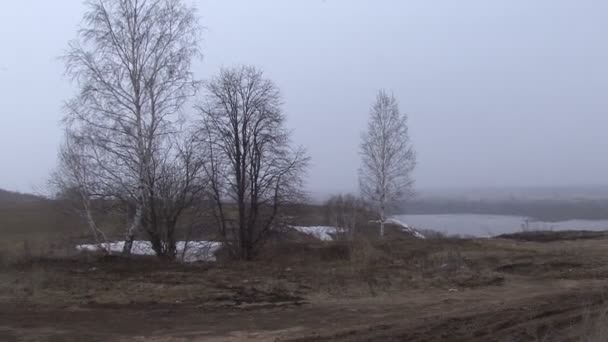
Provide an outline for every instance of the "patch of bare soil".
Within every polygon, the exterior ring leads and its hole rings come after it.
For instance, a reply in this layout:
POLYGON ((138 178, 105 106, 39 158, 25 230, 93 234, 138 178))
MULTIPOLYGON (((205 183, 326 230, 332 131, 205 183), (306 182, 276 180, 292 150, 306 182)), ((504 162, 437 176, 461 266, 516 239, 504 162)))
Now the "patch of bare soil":
POLYGON ((383 322, 377 322, 346 331, 331 334, 300 338, 292 341, 307 342, 318 341, 506 341, 580 341, 580 331, 574 328, 588 311, 605 305, 604 295, 608 289, 608 284, 593 284, 573 283, 571 288, 553 288, 549 285, 537 288, 530 292, 531 288, 522 287, 518 290, 504 292, 500 291, 486 298, 487 293, 478 293, 484 301, 478 304, 455 302, 447 302, 441 308, 441 312, 423 311, 414 316, 388 319, 383 322))

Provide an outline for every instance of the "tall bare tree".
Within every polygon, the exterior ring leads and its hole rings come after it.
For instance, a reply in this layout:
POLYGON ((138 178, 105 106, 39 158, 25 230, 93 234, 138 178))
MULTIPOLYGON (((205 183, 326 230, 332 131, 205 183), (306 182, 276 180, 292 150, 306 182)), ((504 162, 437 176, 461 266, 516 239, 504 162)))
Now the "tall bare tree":
POLYGON ((194 8, 188 6, 181 0, 91 0, 86 2, 88 10, 84 17, 84 23, 77 38, 71 42, 65 58, 67 71, 79 88, 79 94, 68 103, 65 121, 70 134, 78 138, 79 143, 87 145, 87 160, 94 165, 94 179, 104 194, 124 201, 134 208, 131 222, 126 230, 124 253, 130 253, 134 237, 144 224, 153 224, 155 205, 159 195, 157 186, 159 179, 166 179, 167 161, 180 155, 171 137, 179 131, 180 110, 187 100, 194 95, 200 84, 194 80, 191 70, 193 59, 200 55, 198 45, 200 29, 194 8))
POLYGON ((416 164, 416 156, 408 134, 407 115, 400 113, 398 103, 394 96, 381 89, 377 94, 375 103, 371 107, 367 131, 362 134, 361 153, 362 162, 359 173, 360 190, 364 198, 373 204, 378 213, 380 221, 380 236, 383 237, 387 210, 397 202, 411 193, 413 182, 411 174, 416 164))
POLYGON ((214 213, 220 234, 233 256, 247 260, 252 259, 271 233, 282 225, 280 213, 283 205, 298 198, 302 182, 302 176, 308 161, 303 149, 291 149, 289 133, 284 126, 285 122, 279 90, 272 81, 265 78, 262 72, 254 67, 243 66, 223 70, 206 85, 206 94, 200 108, 202 119, 200 138, 209 162, 205 166, 207 176, 210 180, 211 195, 214 205, 214 213))

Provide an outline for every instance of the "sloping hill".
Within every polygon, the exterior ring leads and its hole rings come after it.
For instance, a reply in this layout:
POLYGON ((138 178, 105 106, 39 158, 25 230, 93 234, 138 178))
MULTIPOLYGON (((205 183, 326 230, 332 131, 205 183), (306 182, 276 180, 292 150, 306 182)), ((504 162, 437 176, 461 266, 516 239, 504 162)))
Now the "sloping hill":
POLYGON ((28 203, 35 202, 43 200, 43 198, 35 195, 16 192, 0 189, 0 204, 11 204, 28 203))
POLYGON ((0 189, 0 256, 12 254, 19 255, 23 254, 26 247, 33 253, 38 253, 48 249, 48 246, 61 242, 72 236, 79 234, 83 232, 79 218, 70 212, 65 205, 57 201, 29 194, 24 194, 0 189))

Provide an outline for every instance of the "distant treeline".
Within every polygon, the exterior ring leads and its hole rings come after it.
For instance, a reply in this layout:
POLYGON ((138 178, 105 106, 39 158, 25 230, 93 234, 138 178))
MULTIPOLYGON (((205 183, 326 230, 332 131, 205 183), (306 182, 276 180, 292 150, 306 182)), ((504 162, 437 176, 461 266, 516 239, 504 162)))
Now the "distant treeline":
POLYGON ((597 220, 608 219, 608 199, 578 200, 527 200, 521 199, 487 200, 445 199, 420 199, 409 202, 403 207, 406 214, 455 214, 459 213, 482 214, 509 215, 523 216, 543 221, 552 222, 575 219, 582 219, 597 220))

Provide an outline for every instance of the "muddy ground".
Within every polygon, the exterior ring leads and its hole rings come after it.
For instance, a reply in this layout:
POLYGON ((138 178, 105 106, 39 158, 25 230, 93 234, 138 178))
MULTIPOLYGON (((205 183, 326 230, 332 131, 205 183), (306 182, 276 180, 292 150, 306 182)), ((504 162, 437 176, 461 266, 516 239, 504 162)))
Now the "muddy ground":
POLYGON ((586 238, 565 235, 549 239, 544 236, 537 241, 533 238, 474 240, 393 241, 381 244, 367 242, 349 246, 338 244, 296 244, 276 247, 261 260, 251 263, 230 263, 179 265, 148 259, 123 259, 88 256, 66 259, 31 259, 5 265, 0 276, 0 341, 390 341, 606 341, 608 278, 608 240, 603 234, 586 238))

